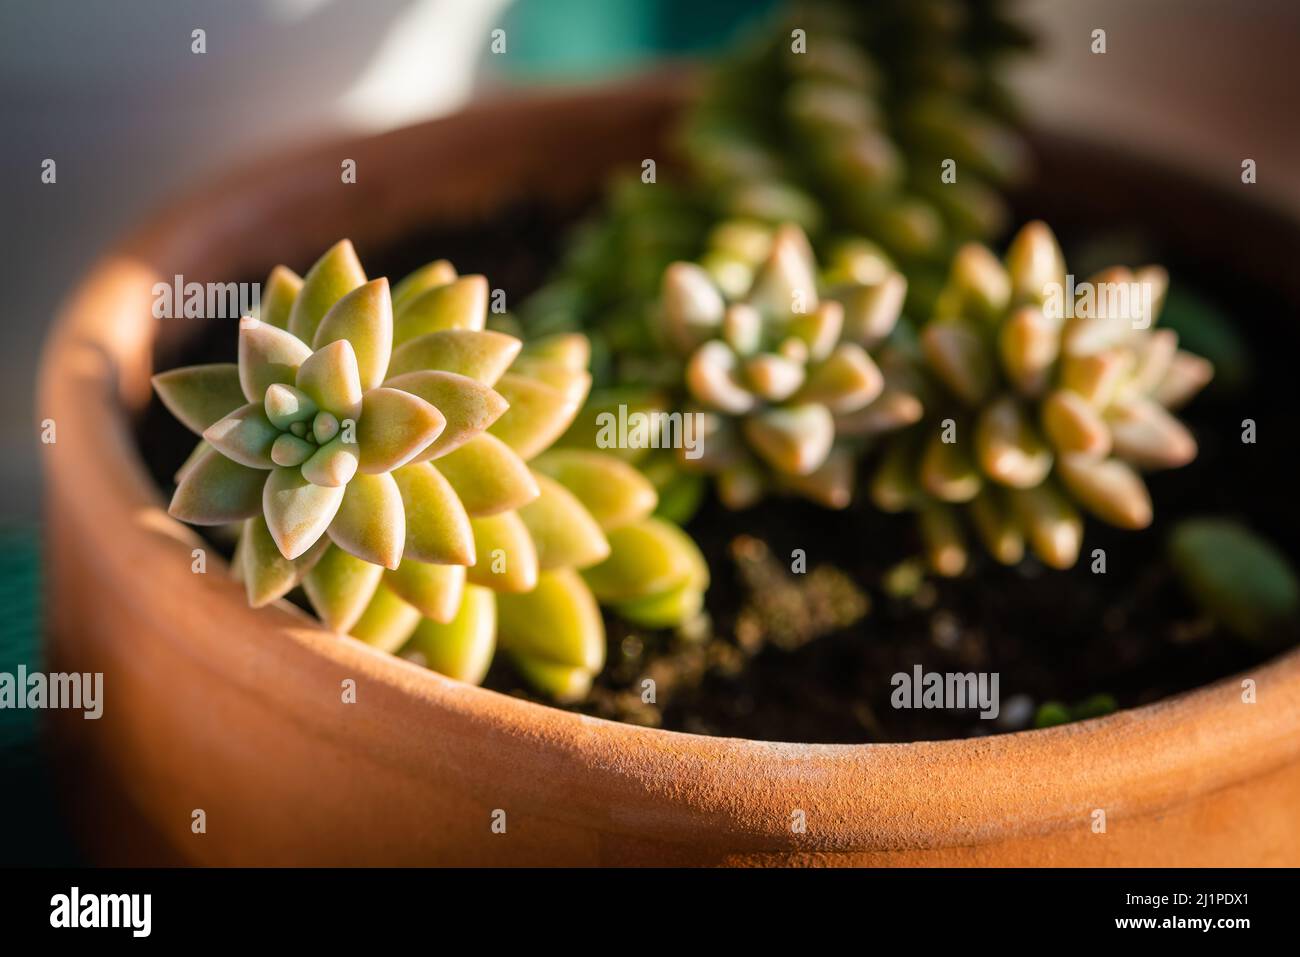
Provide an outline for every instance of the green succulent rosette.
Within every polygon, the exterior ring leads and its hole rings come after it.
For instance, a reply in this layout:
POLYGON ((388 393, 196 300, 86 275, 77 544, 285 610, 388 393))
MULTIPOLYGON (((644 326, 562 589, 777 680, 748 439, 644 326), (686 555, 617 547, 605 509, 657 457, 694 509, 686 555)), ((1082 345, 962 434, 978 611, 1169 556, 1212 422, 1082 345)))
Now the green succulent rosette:
POLYGON ((858 438, 910 424, 921 416, 919 403, 895 376, 888 377, 868 352, 884 343, 895 329, 907 283, 875 246, 860 240, 840 243, 826 269, 820 270, 804 232, 792 223, 773 229, 745 220, 719 225, 700 263, 676 262, 665 271, 657 321, 662 342, 681 359, 679 384, 672 406, 700 416, 703 434, 696 450, 678 449, 678 466, 712 475, 721 500, 729 508, 745 508, 770 491, 799 495, 831 508, 843 508, 852 497, 858 438))
POLYGON ((941 574, 958 575, 968 564, 967 537, 958 510, 966 511, 981 542, 998 561, 1013 565, 1029 550, 1050 567, 1065 568, 1077 561, 1083 532, 1081 509, 1118 528, 1141 529, 1151 522, 1154 510, 1141 471, 1185 466, 1198 453, 1195 438, 1172 413, 1211 381, 1212 364, 1179 348, 1177 333, 1155 325, 1169 280, 1160 267, 1112 268, 1078 284, 1068 274, 1056 239, 1045 224, 1034 221, 1017 233, 1002 263, 985 247, 973 244, 959 250, 933 316, 920 330, 918 363, 928 379, 925 423, 907 434, 891 438, 870 487, 873 501, 885 511, 917 510, 930 563, 941 574))
POLYGON ((481 682, 499 646, 538 689, 563 699, 583 695, 604 660, 604 630, 598 602, 578 570, 602 564, 614 553, 605 531, 647 517, 657 504, 654 488, 634 467, 601 452, 542 454, 568 427, 590 390, 589 346, 580 334, 558 335, 528 343, 486 328, 488 287, 483 276, 459 276, 445 260, 429 264, 390 290, 386 279, 368 281, 350 243, 333 246, 302 278, 278 266, 266 283, 260 318, 241 319, 238 363, 194 366, 158 374, 153 383, 164 405, 203 439, 179 472, 169 513, 197 526, 241 523, 233 565, 254 607, 273 602, 299 586, 324 624, 382 649, 420 658, 430 667, 465 681, 481 682))

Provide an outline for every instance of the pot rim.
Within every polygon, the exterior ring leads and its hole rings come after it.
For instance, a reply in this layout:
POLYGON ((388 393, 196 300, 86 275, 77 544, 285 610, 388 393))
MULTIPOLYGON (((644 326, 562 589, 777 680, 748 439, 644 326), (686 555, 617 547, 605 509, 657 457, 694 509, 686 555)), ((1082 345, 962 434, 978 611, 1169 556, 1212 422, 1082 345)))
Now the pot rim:
MULTIPOLYGON (((1063 726, 976 738, 900 743, 808 744, 716 737, 641 727, 562 710, 458 682, 329 631, 286 602, 253 612, 244 605, 242 587, 215 574, 170 576, 176 587, 222 590, 240 627, 230 638, 256 654, 257 643, 288 642, 350 674, 364 675, 429 713, 447 712, 482 733, 492 729, 563 764, 617 780, 662 802, 675 781, 691 780, 689 801, 707 812, 700 827, 724 827, 773 840, 789 837, 789 807, 804 807, 840 823, 834 843, 858 848, 982 843, 1026 829, 1074 826, 1095 807, 1119 808, 1125 813, 1152 813, 1300 760, 1300 649, 1290 650, 1256 669, 1141 707, 1063 726), (758 782, 743 809, 727 796, 737 783, 758 782), (1255 680, 1259 703, 1243 704, 1240 681, 1255 680)), ((160 328, 147 307, 149 288, 169 273, 159 262, 204 261, 239 236, 254 236, 270 209, 320 200, 324 187, 304 169, 327 169, 336 183, 339 156, 356 156, 384 169, 412 169, 406 155, 487 127, 510 129, 562 108, 597 117, 636 109, 672 111, 681 103, 681 87, 637 80, 591 92, 562 90, 482 101, 457 114, 374 136, 344 139, 284 154, 234 173, 171 203, 99 259, 61 310, 43 354, 37 414, 56 421, 60 442, 42 447, 48 483, 78 493, 58 497, 110 546, 120 534, 142 560, 186 566, 198 535, 166 514, 162 494, 147 474, 128 419, 147 399, 154 338, 160 328), (70 442, 97 466, 86 470, 63 451, 70 442)), ((100 567, 130 591, 132 568, 100 567)), ((249 680, 234 667, 223 676, 234 683, 249 680)))

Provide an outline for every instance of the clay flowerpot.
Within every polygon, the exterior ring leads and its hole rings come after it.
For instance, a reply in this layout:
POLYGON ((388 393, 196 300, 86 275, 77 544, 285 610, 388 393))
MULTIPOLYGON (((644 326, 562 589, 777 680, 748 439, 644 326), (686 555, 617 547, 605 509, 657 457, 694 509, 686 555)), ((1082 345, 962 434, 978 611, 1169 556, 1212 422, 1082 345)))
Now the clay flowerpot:
POLYGON ((858 746, 782 744, 671 733, 597 720, 462 684, 327 631, 286 603, 253 611, 215 558, 204 575, 191 570, 195 533, 166 516, 163 494, 148 477, 129 424, 147 401, 155 337, 192 335, 197 324, 151 318, 152 286, 177 274, 201 280, 263 275, 274 262, 305 263, 341 235, 366 249, 430 224, 484 214, 525 197, 571 204, 592 194, 610 167, 655 155, 681 94, 646 83, 595 94, 563 94, 483 105, 448 119, 287 157, 236 175, 171 208, 101 260, 75 290, 47 345, 37 413, 57 423, 57 442, 46 446, 50 670, 104 673, 104 717, 54 713, 51 737, 84 840, 94 858, 107 863, 290 864, 563 864, 686 863, 1217 865, 1300 863, 1300 651, 1252 671, 1258 703, 1242 703, 1241 675, 1151 706, 1058 728, 969 740, 858 746), (340 184, 341 159, 357 160, 357 184, 340 184), (355 681, 355 704, 342 700, 346 680, 355 681))

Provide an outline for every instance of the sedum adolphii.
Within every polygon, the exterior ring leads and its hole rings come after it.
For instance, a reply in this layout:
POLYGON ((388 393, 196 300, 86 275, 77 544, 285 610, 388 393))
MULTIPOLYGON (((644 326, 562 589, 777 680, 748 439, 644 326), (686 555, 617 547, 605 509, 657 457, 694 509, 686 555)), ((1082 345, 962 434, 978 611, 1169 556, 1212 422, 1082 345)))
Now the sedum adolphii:
POLYGON ((571 423, 590 387, 588 342, 581 334, 562 334, 528 343, 486 328, 488 286, 483 276, 459 276, 446 260, 429 264, 390 289, 386 279, 368 280, 350 242, 331 247, 302 278, 280 265, 267 280, 260 317, 240 320, 238 362, 173 369, 153 377, 160 400, 202 440, 178 472, 170 514, 195 525, 241 524, 232 567, 253 606, 266 605, 300 586, 324 625, 384 649, 408 652, 438 671, 475 683, 482 680, 498 646, 509 655, 531 684, 559 698, 580 697, 604 662, 604 628, 596 598, 579 571, 618 558, 606 533, 645 519, 657 504, 654 488, 635 468, 601 452, 542 454, 571 423))
POLYGON ((956 508, 964 505, 980 541, 997 560, 1012 565, 1029 549, 1047 565, 1062 569, 1076 563, 1082 540, 1081 508, 1108 524, 1136 530, 1150 525, 1154 507, 1140 471, 1183 466, 1197 455, 1196 439, 1171 413, 1211 380, 1211 363, 1178 348, 1177 333, 1155 326, 1169 280, 1160 267, 1112 268, 1076 285, 1049 227, 1036 221, 1019 230, 1002 263, 985 247, 971 243, 957 252, 934 314, 920 331, 917 362, 930 387, 922 391, 927 419, 914 430, 891 438, 871 485, 873 501, 885 511, 917 510, 930 563, 940 574, 959 574, 967 564, 966 538, 956 508))

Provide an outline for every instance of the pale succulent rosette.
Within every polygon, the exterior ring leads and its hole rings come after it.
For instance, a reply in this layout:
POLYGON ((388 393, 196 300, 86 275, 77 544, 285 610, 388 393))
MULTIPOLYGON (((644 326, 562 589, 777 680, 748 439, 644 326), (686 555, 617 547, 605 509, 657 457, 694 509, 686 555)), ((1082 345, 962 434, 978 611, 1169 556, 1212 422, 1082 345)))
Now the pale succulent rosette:
POLYGON ((773 230, 751 221, 730 221, 719 226, 699 263, 675 262, 665 273, 657 317, 664 344, 684 359, 679 408, 703 413, 704 435, 696 458, 680 455, 680 466, 713 474, 722 503, 731 508, 745 508, 770 491, 800 495, 833 509, 848 505, 853 489, 858 437, 908 425, 920 418, 921 407, 902 379, 887 375, 869 353, 892 334, 905 296, 906 282, 872 244, 859 240, 841 242, 821 274, 802 229, 789 223, 773 230))
POLYGON ((1004 262, 974 243, 959 250, 933 317, 920 332, 920 362, 934 386, 926 395, 927 419, 918 429, 892 439, 872 483, 872 500, 885 511, 918 510, 930 564, 941 574, 958 575, 967 565, 966 535, 956 509, 964 507, 981 542, 998 561, 1014 565, 1028 548, 1047 565, 1063 569, 1075 564, 1082 544, 1082 509, 1114 526, 1139 530, 1152 522, 1153 504, 1139 471, 1180 467, 1194 459, 1198 444, 1184 425, 1171 414, 1210 381, 1213 371, 1209 361, 1179 349, 1175 331, 1155 326, 1167 286, 1167 274, 1158 267, 1109 269, 1083 283, 1070 283, 1056 239, 1044 223, 1026 225, 1013 240, 1004 262))
POLYGON ((266 284, 261 317, 241 319, 238 363, 188 367, 160 374, 153 379, 163 403, 203 440, 180 470, 170 513, 199 526, 243 522, 233 564, 254 607, 275 601, 300 584, 322 623, 386 650, 416 652, 432 668, 467 681, 481 681, 499 643, 533 684, 558 697, 579 696, 604 662, 604 629, 596 599, 577 571, 611 557, 605 530, 646 517, 655 505, 654 487, 633 468, 601 452, 537 458, 569 424, 589 391, 587 342, 581 335, 559 335, 530 344, 486 328, 488 286, 482 276, 459 276, 446 261, 431 263, 390 290, 385 279, 368 281, 350 243, 333 246, 302 279, 278 266, 266 284))

